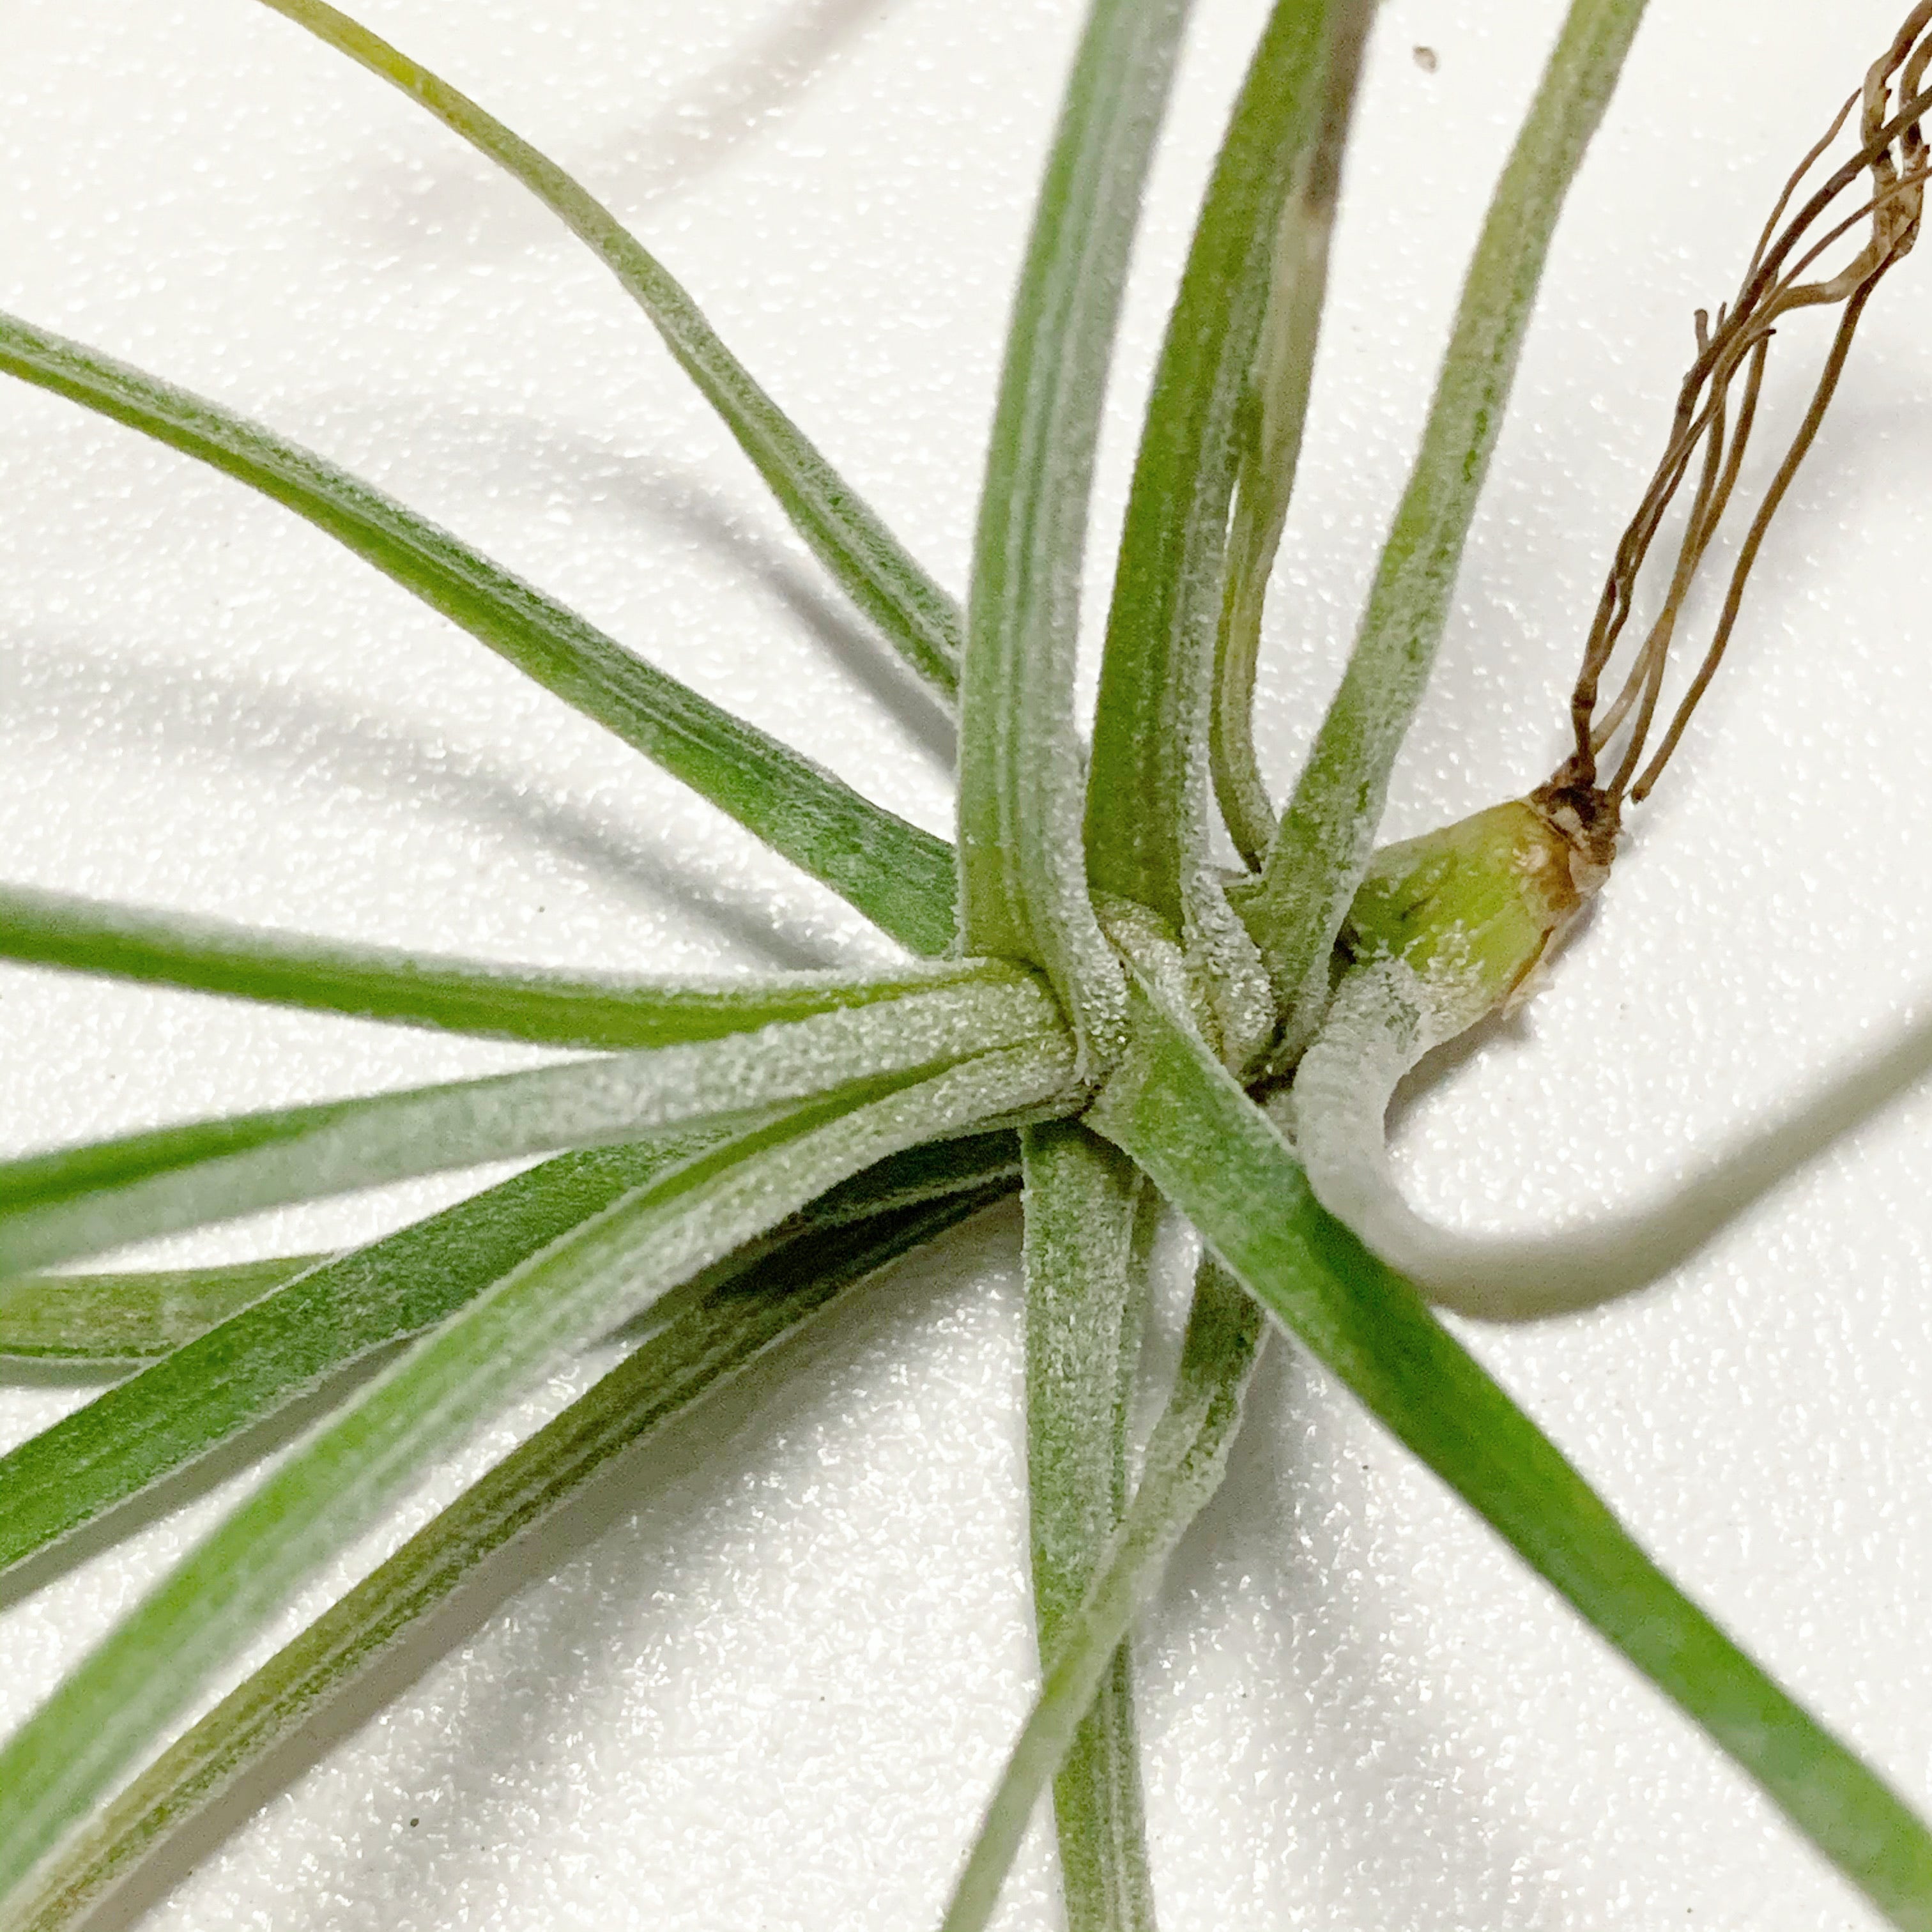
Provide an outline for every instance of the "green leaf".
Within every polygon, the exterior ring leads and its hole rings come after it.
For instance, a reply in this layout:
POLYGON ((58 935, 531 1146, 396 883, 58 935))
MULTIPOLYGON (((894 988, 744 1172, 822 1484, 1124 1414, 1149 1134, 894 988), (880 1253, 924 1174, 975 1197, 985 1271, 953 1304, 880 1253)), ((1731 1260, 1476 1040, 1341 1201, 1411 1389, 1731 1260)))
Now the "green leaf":
POLYGON ((1250 866, 1259 870, 1274 834, 1276 818, 1256 759, 1252 732, 1253 689, 1267 586, 1292 494, 1316 356, 1342 158, 1370 14, 1365 6, 1339 13, 1321 78, 1322 110, 1316 134, 1300 154, 1277 227, 1268 274, 1268 292, 1238 429, 1235 492, 1217 644, 1209 730, 1210 763, 1216 795, 1237 849, 1250 866))
POLYGON ((58 1932, 73 1924, 275 1750, 366 1684, 376 1666, 496 1551, 555 1514, 611 1458, 652 1438, 695 1402, 788 1340, 850 1287, 1007 1194, 1003 1183, 881 1213, 848 1226, 808 1233, 742 1264, 463 1495, 199 1721, 81 1829, 10 1918, 13 1932, 58 1932))
POLYGON ((873 980, 811 973, 698 985, 493 964, 262 930, 25 887, 0 886, 0 958, 381 1020, 553 1046, 616 1050, 698 1042, 980 976, 977 964, 952 962, 873 980))
POLYGON ((1238 1280, 1401 1441, 1461 1496, 1597 1630, 1706 1731, 1828 1858, 1900 1928, 1932 1928, 1932 1834, 1880 1778, 1784 1691, 1657 1567, 1551 1442, 1431 1314, 1414 1288, 1372 1256, 1318 1205, 1288 1145, 1188 1025, 1137 989, 1136 1048, 1090 1118, 1146 1171, 1238 1280))
MULTIPOLYGON (((1360 30, 1370 0, 1277 0, 1244 81, 1204 199, 1156 371, 1124 525, 1100 679, 1084 833, 1095 889, 1142 904, 1224 958, 1243 938, 1226 907, 1209 861, 1205 750, 1213 652, 1229 500, 1234 477, 1236 411, 1250 377, 1282 208, 1298 167, 1322 124, 1322 80, 1331 40, 1360 30)), ((1268 1024, 1257 1013, 1237 1031, 1268 1024)))
POLYGON ((0 370, 95 410, 234 477, 302 516, 557 695, 655 761, 916 952, 944 953, 954 934, 955 857, 948 845, 867 801, 849 786, 632 654, 583 618, 366 483, 232 412, 14 317, 0 314, 0 370))
POLYGON ((114 1784, 217 1668, 277 1610, 304 1577, 367 1527, 422 1466, 569 1352, 640 1311, 850 1175, 902 1148, 1055 1104, 1072 1072, 1068 1046, 1058 1041, 991 1053, 860 1106, 807 1102, 635 1190, 511 1272, 468 1303, 368 1387, 346 1412, 298 1448, 103 1641, 0 1752, 0 1901, 16 1891, 52 1844, 114 1784))
POLYGON ((740 1124, 776 1105, 840 1090, 851 1098, 976 1053, 1026 1043, 1062 1030, 1050 994, 1030 975, 988 962, 973 980, 712 1040, 358 1099, 279 1109, 156 1130, 0 1163, 0 1276, 275 1206, 410 1177, 574 1148, 615 1144, 681 1121, 740 1124))
POLYGON ((964 1190, 997 1186, 1010 1190, 1019 1185, 1022 1169, 1017 1135, 1003 1130, 940 1138, 910 1148, 828 1191, 781 1233, 833 1228, 950 1196, 964 1190))
POLYGON ((1643 11, 1643 0, 1574 0, 1490 205, 1466 282, 1420 446, 1376 572, 1348 668, 1280 825, 1258 892, 1241 910, 1262 949, 1288 1022, 1288 1051, 1304 1043, 1325 1000, 1330 950, 1371 854, 1394 760, 1420 700, 1447 617, 1461 553, 1502 422, 1552 232, 1569 186, 1604 110, 1643 11))
POLYGON ((968 950, 1034 962, 1047 969, 1096 1070, 1116 1059, 1124 1041, 1125 985, 1092 909, 1078 836, 1084 764, 1073 704, 1079 597, 1094 455, 1129 257, 1147 172, 1174 74, 1187 0, 1094 0, 1070 76, 1016 299, 980 503, 962 688, 958 816, 961 922, 968 950))
POLYGON ((531 1255, 709 1143, 710 1136, 686 1135, 552 1160, 356 1251, 326 1261, 0 1457, 0 1574, 207 1454, 375 1352, 432 1326, 531 1255))
MULTIPOLYGON (((430 1328, 531 1256, 709 1144, 712 1136, 685 1135, 554 1160, 358 1250, 325 1262, 0 1457, 0 1574, 193 1463, 382 1349, 430 1328)), ((944 1142, 892 1157, 812 1202, 790 1234, 811 1234, 912 1208, 966 1190, 1012 1185, 1018 1174, 1018 1147, 1010 1133, 944 1142)))
POLYGON ((230 1264, 144 1272, 23 1276, 0 1284, 0 1358, 118 1364, 167 1354, 328 1258, 317 1255, 274 1258, 230 1264))
MULTIPOLYGON (((1149 1442, 1140 1482, 1124 1519, 1100 1556, 1088 1588, 1059 1627, 1058 1646, 1039 1696, 1005 1768, 946 1916, 941 1932, 980 1932, 988 1920, 1041 1792, 1069 1748, 1068 1767, 1079 1762, 1079 1737, 1106 1704, 1107 1678, 1118 1670, 1134 1619, 1157 1586, 1168 1556, 1221 1482, 1262 1336, 1264 1318, 1252 1298, 1210 1259, 1200 1270, 1174 1390, 1149 1442)), ((1090 1921, 1095 1926, 1144 1922, 1126 1916, 1090 1921)), ((1054 1779, 1057 1804, 1066 1770, 1054 1779)), ((1070 1932, 1082 1932, 1070 1912, 1070 1932)))
POLYGON ((262 0, 268 5, 390 83, 506 171, 553 211, 606 265, 655 326, 674 358, 722 418, 808 547, 858 607, 872 619, 916 671, 950 698, 958 685, 960 620, 954 604, 725 346, 686 292, 651 254, 572 177, 462 94, 342 13, 316 0, 262 0))
MULTIPOLYGON (((1087 1592, 1126 1505, 1127 1433, 1147 1287, 1136 1236, 1150 1192, 1126 1157, 1073 1120, 1042 1124, 1024 1132, 1027 1426, 1034 1613, 1042 1672, 1050 1671, 1064 1646, 1066 1626, 1087 1592)), ((1129 1650, 1119 1644, 1100 1659, 1100 1681, 1054 1779, 1067 1932, 1150 1932, 1154 1923, 1129 1650)))

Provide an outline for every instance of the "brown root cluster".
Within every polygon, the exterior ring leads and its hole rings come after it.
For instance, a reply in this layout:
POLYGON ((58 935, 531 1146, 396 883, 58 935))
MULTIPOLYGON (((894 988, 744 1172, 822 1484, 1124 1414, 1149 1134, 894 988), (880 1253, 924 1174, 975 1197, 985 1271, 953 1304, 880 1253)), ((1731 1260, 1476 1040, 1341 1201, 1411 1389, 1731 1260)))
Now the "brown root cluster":
POLYGON ((1712 319, 1704 310, 1696 314, 1697 354, 1682 384, 1666 447, 1635 514, 1619 541, 1592 627, 1570 704, 1576 747, 1537 796, 1593 800, 1591 817, 1614 828, 1624 801, 1640 802, 1654 785, 1724 656, 1767 530, 1824 418, 1867 304, 1882 276, 1912 248, 1918 235, 1928 161, 1920 118, 1932 107, 1924 78, 1932 61, 1932 0, 1922 0, 1787 182, 1760 237, 1736 297, 1712 319), (1650 750, 1670 652, 1694 577, 1731 503, 1758 411, 1767 358, 1780 319, 1798 309, 1836 306, 1841 314, 1802 419, 1762 494, 1739 548, 1711 640, 1654 750, 1650 750), (1637 647, 1617 693, 1599 716, 1599 688, 1632 617, 1637 584, 1666 512, 1694 470, 1696 481, 1660 610, 1637 647), (1809 179, 1856 113, 1858 146, 1789 213, 1809 179), (1862 238, 1849 261, 1826 273, 1820 260, 1854 232, 1862 238), (1613 763, 1605 756, 1621 736, 1613 763))

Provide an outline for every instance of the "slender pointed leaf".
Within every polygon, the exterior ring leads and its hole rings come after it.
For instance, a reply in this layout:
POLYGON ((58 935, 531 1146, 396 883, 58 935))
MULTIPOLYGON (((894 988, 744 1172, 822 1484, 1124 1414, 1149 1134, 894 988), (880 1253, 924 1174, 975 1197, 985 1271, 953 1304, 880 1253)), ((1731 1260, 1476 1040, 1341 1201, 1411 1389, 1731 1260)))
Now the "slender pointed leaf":
MULTIPOLYGON (((1109 1144, 1072 1120, 1042 1124, 1024 1132, 1028 1461, 1034 1613, 1042 1672, 1050 1672, 1064 1646, 1066 1627, 1088 1588, 1126 1503, 1126 1437, 1147 1283, 1135 1241, 1145 1188, 1136 1168, 1109 1144)), ((1121 1644, 1096 1672, 1100 1681, 1054 1780, 1067 1932, 1149 1932, 1154 1924, 1129 1649, 1121 1644)))
POLYGON ((1776 1684, 1662 1572, 1551 1442, 1430 1312, 1414 1288, 1373 1257, 1318 1207, 1288 1145, 1186 1022, 1172 1016, 1136 982, 1137 1048, 1090 1118, 1144 1169, 1238 1279, 1394 1435, 1477 1510, 1511 1548, 1754 1780, 1790 1821, 1900 1928, 1932 1929, 1932 1833, 1883 1780, 1776 1684))
MULTIPOLYGON (((707 1137, 686 1135, 554 1160, 362 1248, 323 1262, 0 1457, 0 1574, 197 1461, 374 1354, 428 1329, 531 1256, 710 1143, 707 1137)), ((1018 1179, 1018 1149, 1012 1135, 999 1133, 938 1143, 892 1157, 812 1202, 790 1235, 812 1234, 1018 1179)))
POLYGON ((806 542, 844 590, 922 676, 949 698, 957 688, 960 622, 956 605, 724 345, 686 291, 614 216, 567 173, 457 90, 342 13, 318 0, 262 0, 268 5, 392 84, 514 177, 561 218, 609 268, 655 326, 672 355, 724 421, 806 542))
POLYGON ((1021 1184, 1021 1158, 1018 1137, 1013 1132, 1002 1130, 934 1139, 905 1149, 828 1191, 780 1232, 784 1236, 836 1228, 944 1198, 966 1190, 998 1186, 1010 1191, 1021 1184))
POLYGON ((978 976, 976 964, 953 962, 867 980, 818 972, 701 985, 501 965, 284 934, 22 886, 0 886, 0 958, 375 1019, 560 1046, 620 1050, 698 1042, 978 976))
POLYGON ((0 1901, 16 1892, 44 1854, 141 1756, 158 1731, 317 1565, 361 1532, 422 1466, 569 1351, 638 1312, 864 1167, 917 1142, 1058 1102, 1073 1069, 1067 1044, 1056 1041, 988 1054, 856 1108, 809 1102, 638 1189, 520 1265, 462 1308, 367 1388, 346 1411, 299 1448, 92 1652, 0 1752, 0 1901))
POLYGON ((1078 837, 1084 765, 1072 704, 1079 597, 1094 461, 1110 362, 1143 187, 1172 82, 1188 0, 1094 0, 1070 76, 1016 299, 980 505, 962 682, 958 823, 962 928, 969 950, 1033 961, 1048 970, 1096 1069, 1117 1058, 1123 1041, 1126 992, 1119 966, 1094 914, 1078 837))
POLYGON ((1207 836, 1207 727, 1223 550, 1235 468, 1237 410, 1250 379, 1282 209, 1295 172, 1322 128, 1323 84, 1331 43, 1360 34, 1370 0, 1276 0, 1245 77, 1205 196, 1158 363, 1124 526, 1102 664, 1086 818, 1088 856, 1096 888, 1148 906, 1180 931, 1208 928, 1210 940, 1226 944, 1232 923, 1210 868, 1207 836))
POLYGON ((840 1090, 855 1097, 888 1081, 1060 1030, 1050 994, 1032 976, 992 966, 978 980, 716 1040, 361 1099, 277 1110, 145 1132, 0 1164, 0 1274, 17 1273, 266 1208, 494 1160, 638 1139, 664 1126, 710 1118, 736 1123, 776 1105, 840 1090))
POLYGON ((704 1136, 683 1136, 556 1159, 362 1248, 324 1262, 0 1456, 0 1574, 182 1470, 373 1354, 430 1327, 538 1250, 708 1143, 704 1136))
MULTIPOLYGON (((1220 1484, 1264 1333, 1264 1316, 1253 1298, 1210 1259, 1201 1268, 1174 1390, 1149 1442, 1140 1482, 1124 1519, 1101 1553, 1087 1589, 1059 1626, 1058 1647, 1039 1696, 1009 1759, 944 1922, 942 1932, 982 1932, 1042 1790, 1053 1779, 1057 1804, 1066 1768, 1079 1762, 1080 1737, 1106 1708, 1108 1678, 1118 1668, 1134 1619, 1156 1588, 1167 1561, 1188 1527, 1220 1484)), ((1126 1916, 1095 1924, 1137 1923, 1126 1916)))
POLYGON ((1466 279, 1423 439, 1372 584, 1348 668, 1280 824, 1258 894, 1243 904, 1288 1018, 1289 1050, 1304 1044, 1325 998, 1329 952, 1372 850, 1393 763, 1422 694, 1447 618, 1461 553, 1499 431, 1552 236, 1566 194, 1607 104, 1643 10, 1643 0, 1574 0, 1490 205, 1466 279))
POLYGON ((274 1258, 223 1265, 142 1272, 22 1276, 0 1284, 0 1358, 118 1364, 167 1354, 328 1258, 312 1255, 274 1258))
POLYGON ((916 952, 944 953, 952 938, 955 861, 949 846, 866 800, 845 784, 634 655, 580 616, 366 483, 232 412, 14 317, 0 314, 0 370, 97 411, 242 481, 305 518, 557 695, 655 761, 916 952))
POLYGON ((241 1778, 366 1684, 371 1672, 494 1552, 560 1510, 610 1459, 653 1436, 697 1401, 788 1340, 852 1286, 1007 1194, 1010 1182, 888 1210, 844 1228, 807 1234, 738 1268, 479 1480, 205 1716, 84 1826, 14 1914, 13 1932, 64 1932, 199 1818, 241 1778))
POLYGON ((1213 686, 1208 748, 1215 793, 1237 850, 1253 869, 1263 866, 1277 822, 1256 753, 1251 716, 1266 587, 1292 500, 1325 296, 1329 244, 1339 192, 1342 161, 1371 11, 1365 5, 1341 15, 1321 76, 1322 108, 1315 136, 1302 153, 1276 231, 1264 312, 1238 430, 1235 489, 1213 686))

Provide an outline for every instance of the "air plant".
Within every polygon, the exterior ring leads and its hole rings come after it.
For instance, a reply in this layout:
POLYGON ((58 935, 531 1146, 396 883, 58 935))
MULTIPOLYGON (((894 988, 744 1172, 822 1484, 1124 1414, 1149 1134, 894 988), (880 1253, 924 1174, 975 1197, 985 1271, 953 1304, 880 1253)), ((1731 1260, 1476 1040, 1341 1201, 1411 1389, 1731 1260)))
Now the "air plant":
POLYGON ((726 348, 670 274, 574 181, 475 103, 323 0, 264 0, 505 166, 596 252, 730 428, 812 553, 878 633, 943 701, 957 706, 960 742, 956 850, 632 654, 584 618, 372 488, 271 430, 29 322, 0 320, 0 367, 243 481, 314 525, 628 744, 839 896, 914 957, 892 969, 706 981, 512 970, 266 933, 25 887, 0 893, 0 953, 43 965, 571 1051, 504 1073, 144 1131, 34 1154, 0 1167, 0 1342, 9 1352, 148 1364, 0 1460, 0 1567, 112 1532, 128 1504, 320 1390, 332 1411, 127 1614, 0 1751, 0 1924, 50 1932, 76 1922, 278 1744, 357 1691, 478 1565, 901 1255, 1022 1190, 1028 1436, 1040 1690, 959 1876, 946 1924, 986 1924, 1037 1802, 1051 1787, 1069 1924, 1082 1929, 1153 1923, 1130 1637, 1176 1546, 1220 1484, 1270 1328, 1282 1329, 1728 1756, 1880 1913, 1898 1926, 1932 1926, 1932 1834, 1876 1773, 1756 1664, 1646 1553, 1546 1436, 1428 1304, 1520 1319, 1628 1292, 1656 1279, 1914 1077, 1927 1057, 1919 1033, 1660 1206, 1606 1232, 1529 1245, 1471 1241, 1429 1227, 1395 1193, 1382 1150, 1396 1082, 1520 995, 1610 869, 1624 809, 1654 784, 1737 626, 1744 586, 1880 280, 1916 238, 1932 4, 1919 6, 1796 175, 1750 259, 1738 297, 1700 320, 1666 453, 1621 543, 1571 705, 1574 746, 1545 784, 1477 818, 1376 849, 1392 771, 1447 620, 1456 573, 1567 188, 1609 98, 1642 14, 1640 0, 1574 0, 1496 192, 1456 314, 1443 375, 1339 692, 1284 808, 1264 782, 1251 714, 1264 598, 1288 510, 1369 0, 1279 0, 1242 81, 1212 172, 1156 367, 1124 522, 1090 735, 1076 702, 1081 578, 1102 400, 1142 196, 1188 10, 1180 0, 1096 0, 1087 16, 1040 194, 995 410, 964 612, 726 348), (380 1522, 431 1461, 559 1366, 614 1333, 628 1352, 314 1623, 202 1712, 215 1684, 317 1570, 380 1522), (51 1273, 119 1246, 365 1186, 498 1162, 534 1161, 454 1206, 344 1251, 164 1270, 51 1273), (1841 319, 1784 460, 1762 488, 1703 659, 1644 764, 1698 569, 1744 478, 1777 325, 1795 309, 1834 306, 1841 319), (1177 1214, 1203 1251, 1171 1383, 1150 1432, 1135 1430, 1150 1250, 1177 1214), (1598 692, 1641 598, 1645 563, 1695 473, 1659 610, 1603 710, 1598 692))

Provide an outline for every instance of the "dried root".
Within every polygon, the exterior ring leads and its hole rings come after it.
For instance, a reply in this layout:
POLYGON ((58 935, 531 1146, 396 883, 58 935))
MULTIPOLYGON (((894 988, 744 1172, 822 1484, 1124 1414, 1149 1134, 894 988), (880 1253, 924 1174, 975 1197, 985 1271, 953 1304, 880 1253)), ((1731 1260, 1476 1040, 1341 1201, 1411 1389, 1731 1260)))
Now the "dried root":
POLYGON ((1613 826, 1625 800, 1640 802, 1653 788, 1726 651, 1766 532, 1823 421, 1866 305, 1882 276, 1913 247, 1919 232, 1929 154, 1920 119, 1932 106, 1924 80, 1932 57, 1932 0, 1922 0, 1786 184, 1758 241, 1736 296, 1712 319, 1696 312, 1697 354, 1682 382, 1666 450, 1618 547, 1592 624, 1571 702, 1576 748, 1537 795, 1540 801, 1587 800, 1613 826), (1796 310, 1838 306, 1840 318, 1803 418, 1760 500, 1738 552, 1713 634, 1653 753, 1645 760, 1663 689, 1666 665, 1693 578, 1732 501, 1748 443, 1756 425, 1766 361, 1780 320, 1796 310), (1666 512, 1694 468, 1697 480, 1663 602, 1610 704, 1598 716, 1599 688, 1633 614, 1637 584, 1666 512), (1859 146, 1785 218, 1804 186, 1856 112, 1859 146), (1856 230, 1864 237, 1850 260, 1826 274, 1820 261, 1856 230), (1599 761, 1621 734, 1622 745, 1606 783, 1600 778, 1599 761), (1862 188, 1862 200, 1846 214, 1840 205, 1862 188))

